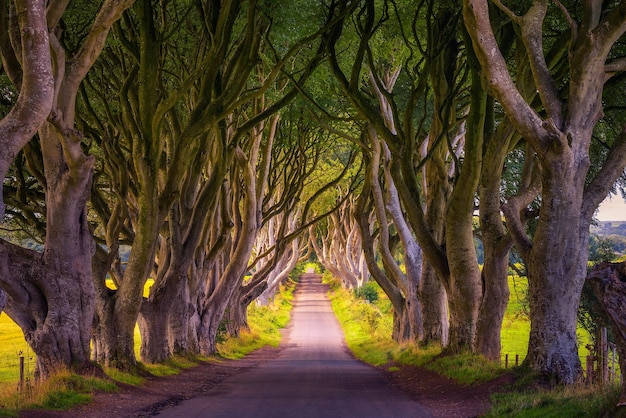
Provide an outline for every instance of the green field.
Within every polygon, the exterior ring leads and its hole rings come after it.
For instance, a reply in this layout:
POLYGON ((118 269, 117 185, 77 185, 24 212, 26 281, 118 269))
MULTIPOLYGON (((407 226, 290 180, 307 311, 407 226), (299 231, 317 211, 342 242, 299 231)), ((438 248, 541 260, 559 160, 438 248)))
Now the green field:
POLYGON ((21 329, 5 314, 0 314, 0 385, 17 382, 19 379, 19 371, 20 357, 24 355, 25 361, 25 371, 31 374, 34 368, 35 363, 35 359, 33 354, 25 340, 21 329))

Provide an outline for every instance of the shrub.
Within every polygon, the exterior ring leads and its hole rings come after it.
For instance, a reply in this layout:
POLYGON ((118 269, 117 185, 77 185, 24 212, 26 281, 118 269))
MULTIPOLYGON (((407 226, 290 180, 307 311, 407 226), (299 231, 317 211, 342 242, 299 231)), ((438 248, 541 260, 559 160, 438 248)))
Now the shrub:
POLYGON ((373 282, 368 282, 359 288, 355 288, 355 297, 366 300, 371 303, 373 303, 377 301, 379 297, 378 294, 377 285, 373 282))

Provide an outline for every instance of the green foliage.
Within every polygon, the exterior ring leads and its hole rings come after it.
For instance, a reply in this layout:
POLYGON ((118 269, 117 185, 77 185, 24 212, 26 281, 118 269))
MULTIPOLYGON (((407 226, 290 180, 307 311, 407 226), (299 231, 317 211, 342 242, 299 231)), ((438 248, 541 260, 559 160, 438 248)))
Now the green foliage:
POLYGON ((603 236, 592 234, 590 234, 589 241, 589 261, 595 264, 603 262, 612 262, 617 256, 617 252, 615 249, 617 241, 609 236, 603 236))
POLYGON ((374 282, 371 281, 366 283, 362 286, 353 290, 356 298, 362 299, 372 303, 376 302, 379 298, 378 292, 379 286, 374 282))

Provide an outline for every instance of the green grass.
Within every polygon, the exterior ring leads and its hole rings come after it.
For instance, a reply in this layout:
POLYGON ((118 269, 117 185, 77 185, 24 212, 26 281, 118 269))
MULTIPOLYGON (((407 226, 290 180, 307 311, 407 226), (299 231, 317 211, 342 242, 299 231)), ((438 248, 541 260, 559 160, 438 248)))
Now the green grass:
POLYGON ((606 389, 600 389, 596 387, 562 387, 551 390, 538 390, 507 393, 494 395, 492 399, 492 409, 485 417, 492 418, 510 417, 523 418, 550 418, 573 417, 603 417, 626 418, 626 410, 617 411, 614 407, 619 397, 619 391, 617 387, 606 389))
MULTIPOLYGON (((338 318, 344 333, 347 345, 356 357, 369 364, 376 366, 382 366, 392 363, 407 364, 425 367, 440 374, 454 379, 462 384, 470 384, 489 380, 503 371, 497 363, 487 361, 479 356, 468 354, 461 354, 453 356, 440 356, 441 348, 436 346, 424 348, 414 343, 397 344, 391 337, 392 329, 392 317, 388 299, 381 291, 378 300, 374 303, 369 303, 360 298, 355 298, 354 293, 333 285, 333 291, 329 294, 335 314, 338 318)), ((389 370, 393 369, 397 366, 390 366, 389 370)))
POLYGON ((0 387, 6 384, 13 384, 19 380, 19 360, 20 356, 24 356, 27 375, 31 377, 34 370, 35 356, 26 342, 23 334, 21 330, 6 314, 2 313, 0 316, 0 387))
POLYGON ((241 332, 239 338, 229 338, 217 344, 217 349, 220 356, 224 358, 233 359, 238 359, 261 347, 268 346, 276 347, 280 344, 281 338, 280 330, 288 324, 292 307, 293 293, 295 286, 295 282, 288 282, 286 286, 281 286, 279 292, 272 303, 267 306, 259 306, 252 302, 248 309, 248 321, 250 330, 241 332))
POLYGON ((92 377, 75 375, 67 371, 59 371, 45 381, 35 384, 28 382, 23 390, 0 390, 0 416, 17 416, 18 411, 26 409, 67 410, 78 405, 89 403, 94 392, 115 391, 117 387, 108 380, 92 377))

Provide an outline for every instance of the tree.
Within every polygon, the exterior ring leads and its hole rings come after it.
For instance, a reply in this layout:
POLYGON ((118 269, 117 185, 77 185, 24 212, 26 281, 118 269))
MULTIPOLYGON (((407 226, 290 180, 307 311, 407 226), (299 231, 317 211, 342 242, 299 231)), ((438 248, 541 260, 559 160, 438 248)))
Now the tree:
POLYGON ((543 34, 548 8, 547 1, 536 1, 520 16, 497 0, 496 4, 518 28, 539 97, 543 113, 538 113, 515 85, 493 33, 487 0, 464 0, 463 5, 464 18, 489 92, 500 102, 512 124, 532 147, 541 168, 541 208, 534 239, 530 239, 520 225, 520 211, 507 212, 507 221, 517 247, 528 265, 531 330, 528 355, 525 361, 534 370, 554 375, 562 383, 575 382, 582 372, 576 344, 576 315, 587 266, 587 247, 590 222, 594 212, 626 165, 626 135, 622 134, 615 139, 601 169, 589 180, 589 151, 593 130, 602 113, 602 94, 605 81, 622 68, 619 62, 611 63, 609 57, 613 46, 626 30, 626 2, 619 2, 611 6, 596 2, 583 2, 582 19, 578 20, 563 7, 559 8, 569 25, 564 31, 568 36, 569 79, 564 91, 560 91, 544 54, 543 34))
MULTIPOLYGON (((25 55, 36 45, 30 58, 41 60, 37 64, 40 74, 41 99, 52 92, 52 106, 48 118, 39 128, 39 132, 46 196, 46 231, 44 251, 41 255, 17 246, 4 244, 5 256, 10 256, 10 261, 3 266, 9 298, 8 312, 23 330, 27 341, 37 355, 37 373, 44 378, 57 367, 69 367, 79 370, 90 362, 90 342, 93 316, 93 283, 91 277, 91 257, 94 250, 94 244, 87 220, 86 202, 88 198, 94 159, 85 155, 81 147, 82 133, 74 129, 75 103, 79 86, 100 53, 112 25, 133 1, 105 1, 94 13, 93 21, 81 42, 69 53, 64 46, 64 31, 58 30, 69 2, 57 2, 46 9, 44 28, 51 28, 48 41, 44 38, 22 48, 25 55), (51 60, 54 88, 50 92, 46 78, 49 73, 46 59, 51 60), (38 47, 50 49, 44 55, 38 47), (17 286, 14 279, 19 277, 22 283, 17 286)), ((19 73, 19 59, 3 47, 3 56, 7 56, 7 71, 14 75, 19 73)), ((39 2, 33 2, 23 9, 26 3, 16 2, 18 15, 12 18, 28 16, 30 11, 39 11, 42 6, 39 2)), ((21 33, 41 36, 41 21, 39 25, 21 33)), ((35 101, 33 110, 41 112, 45 109, 35 101)), ((22 77, 21 81, 25 87, 32 82, 22 77)), ((13 39, 20 39, 20 33, 12 32, 13 39)))
MULTIPOLYGON (((428 96, 428 65, 434 65, 435 58, 458 60, 458 54, 439 54, 450 50, 444 48, 447 37, 433 37, 427 49, 421 47, 416 28, 411 28, 412 38, 400 36, 405 48, 414 52, 413 59, 402 62, 402 70, 408 79, 408 94, 396 95, 389 89, 384 88, 389 67, 385 65, 385 56, 374 55, 371 40, 388 17, 385 6, 378 13, 374 2, 367 2, 359 13, 358 30, 359 37, 356 56, 348 74, 337 58, 337 47, 342 32, 338 29, 329 35, 327 47, 332 70, 342 88, 361 118, 369 122, 391 153, 390 172, 398 192, 407 222, 420 245, 423 253, 447 291, 450 311, 450 339, 448 347, 449 352, 475 348, 476 329, 482 289, 473 240, 473 222, 474 198, 480 173, 486 96, 475 79, 471 83, 472 92, 470 104, 461 102, 458 109, 450 104, 458 116, 470 114, 467 122, 462 125, 461 120, 441 130, 426 156, 420 154, 426 141, 423 129, 426 123, 417 123, 413 115, 418 114, 425 120, 429 112, 417 106, 428 96), (429 193, 450 193, 446 206, 444 242, 438 242, 430 225, 426 223, 423 207, 423 193, 417 169, 434 153, 437 146, 453 150, 448 157, 453 168, 452 190, 446 192, 446 185, 431 186, 429 193), (369 96, 362 87, 364 68, 374 81, 369 84, 377 87, 378 93, 370 86, 369 96), (430 55, 432 59, 423 64, 419 58, 430 55), (372 103, 371 97, 375 97, 377 103, 372 103)), ((466 81, 461 76, 446 90, 448 103, 456 103, 462 86, 467 86, 466 81)), ((446 13, 453 5, 445 3, 441 5, 441 19, 454 19, 454 12, 446 13)), ((428 16, 440 7, 433 2, 425 2, 428 16)), ((462 74, 459 70, 464 64, 451 61, 452 74, 462 74)), ((445 32, 456 42, 457 33, 455 24, 449 26, 455 29, 445 32)), ((455 119, 450 116, 441 121, 446 124, 455 119)), ((413 22, 419 21, 417 16, 422 10, 418 7, 413 22)), ((396 18, 405 14, 395 10, 396 18)), ((399 27, 405 26, 400 19, 399 27)), ((429 297, 422 292, 421 298, 429 297)))

